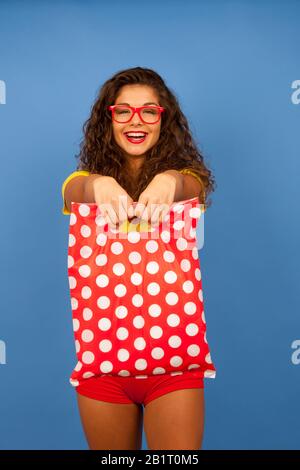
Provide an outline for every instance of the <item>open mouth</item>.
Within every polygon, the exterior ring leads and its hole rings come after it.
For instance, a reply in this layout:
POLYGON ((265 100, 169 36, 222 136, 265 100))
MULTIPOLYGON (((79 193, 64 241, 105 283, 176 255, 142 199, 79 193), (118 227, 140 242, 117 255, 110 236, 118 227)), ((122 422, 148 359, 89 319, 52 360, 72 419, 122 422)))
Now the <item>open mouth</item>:
POLYGON ((128 141, 132 143, 137 144, 141 143, 145 141, 147 136, 147 133, 134 133, 128 132, 130 133, 124 133, 125 136, 128 141))

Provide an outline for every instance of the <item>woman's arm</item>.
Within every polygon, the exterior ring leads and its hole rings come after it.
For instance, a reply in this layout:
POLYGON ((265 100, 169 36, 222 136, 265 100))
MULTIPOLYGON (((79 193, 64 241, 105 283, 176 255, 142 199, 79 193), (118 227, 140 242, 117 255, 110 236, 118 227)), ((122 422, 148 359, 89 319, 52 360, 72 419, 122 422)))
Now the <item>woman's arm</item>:
POLYGON ((64 202, 63 214, 70 214, 71 210, 71 201, 76 202, 81 202, 83 201, 88 203, 95 202, 94 195, 93 184, 94 180, 103 177, 99 174, 77 175, 76 174, 68 181, 66 181, 62 190, 63 194, 64 202))
POLYGON ((174 170, 168 170, 163 172, 175 178, 176 183, 176 187, 174 199, 175 203, 177 201, 189 199, 200 195, 201 189, 201 185, 200 181, 196 175, 188 174, 184 174, 180 171, 174 170))
MULTIPOLYGON (((70 215, 71 211, 71 201, 78 202, 95 202, 94 195, 93 181, 98 177, 103 175, 97 174, 92 174, 87 171, 77 170, 70 174, 64 181, 62 187, 62 192, 63 204, 62 213, 65 215, 70 215)), ((175 201, 188 199, 197 196, 199 196, 202 183, 198 175, 190 169, 186 168, 178 171, 176 170, 168 170, 164 172, 171 175, 176 182, 175 201)))

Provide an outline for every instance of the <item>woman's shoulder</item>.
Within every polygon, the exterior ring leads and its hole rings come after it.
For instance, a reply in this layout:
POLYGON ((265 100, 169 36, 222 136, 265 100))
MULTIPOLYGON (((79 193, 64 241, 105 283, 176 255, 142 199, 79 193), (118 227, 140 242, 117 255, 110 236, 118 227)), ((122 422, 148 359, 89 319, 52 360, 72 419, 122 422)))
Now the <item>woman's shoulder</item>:
POLYGON ((62 184, 62 194, 63 204, 62 213, 65 215, 70 215, 70 213, 67 208, 64 195, 66 186, 69 181, 78 176, 87 176, 91 173, 85 170, 76 170, 66 177, 62 184))
POLYGON ((201 180, 199 176, 196 172, 189 168, 185 168, 177 171, 181 172, 179 173, 185 174, 189 174, 193 176, 201 183, 201 180))

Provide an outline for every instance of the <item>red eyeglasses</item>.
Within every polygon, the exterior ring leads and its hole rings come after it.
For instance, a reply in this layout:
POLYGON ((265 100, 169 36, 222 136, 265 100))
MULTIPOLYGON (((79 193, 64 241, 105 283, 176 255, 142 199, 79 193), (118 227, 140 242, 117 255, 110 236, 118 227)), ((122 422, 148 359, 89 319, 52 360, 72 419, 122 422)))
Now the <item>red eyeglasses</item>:
POLYGON ((155 124, 160 120, 161 114, 166 109, 160 106, 149 106, 133 107, 125 105, 112 105, 107 107, 112 113, 113 120, 119 123, 126 123, 130 121, 133 117, 136 112, 137 112, 142 122, 149 124, 155 124))

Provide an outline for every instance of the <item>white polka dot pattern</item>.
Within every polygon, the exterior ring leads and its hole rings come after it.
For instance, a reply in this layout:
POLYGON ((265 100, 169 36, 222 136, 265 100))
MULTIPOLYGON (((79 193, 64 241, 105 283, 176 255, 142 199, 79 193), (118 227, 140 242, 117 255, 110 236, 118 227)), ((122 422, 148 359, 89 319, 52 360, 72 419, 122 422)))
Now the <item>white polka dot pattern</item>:
POLYGON ((76 354, 78 361, 70 377, 70 384, 75 387, 91 377, 106 375, 142 378, 155 375, 174 374, 193 369, 202 377, 214 378, 216 373, 206 336, 206 326, 200 265, 195 236, 197 222, 200 216, 198 197, 171 204, 167 218, 151 231, 133 230, 121 234, 116 230, 110 230, 96 204, 72 202, 69 230, 68 261, 68 273, 76 354))

